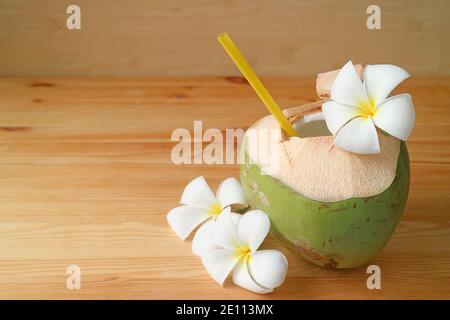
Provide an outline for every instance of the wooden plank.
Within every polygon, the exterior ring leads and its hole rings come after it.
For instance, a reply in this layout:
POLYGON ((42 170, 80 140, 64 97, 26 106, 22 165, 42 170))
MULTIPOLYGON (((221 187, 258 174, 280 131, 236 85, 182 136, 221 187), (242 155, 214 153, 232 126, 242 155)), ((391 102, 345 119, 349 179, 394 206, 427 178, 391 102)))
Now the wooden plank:
MULTIPOLYGON (((103 298, 224 298, 228 299, 365 298, 450 298, 450 221, 448 214, 450 207, 450 117, 447 104, 450 98, 450 77, 417 77, 409 80, 396 91, 412 92, 417 112, 417 125, 408 144, 412 168, 410 197, 405 214, 391 241, 373 262, 382 268, 382 290, 367 290, 365 268, 337 271, 323 269, 309 264, 271 238, 263 246, 282 250, 289 259, 288 277, 284 285, 268 296, 255 295, 228 283, 222 288, 209 277, 198 259, 191 254, 190 241, 181 242, 167 226, 165 214, 176 205, 185 184, 197 175, 204 175, 214 189, 224 177, 239 175, 235 165, 173 165, 170 160, 170 152, 175 143, 170 141, 171 132, 176 128, 186 128, 193 131, 193 120, 204 120, 204 128, 245 128, 258 118, 266 114, 266 110, 241 78, 214 77, 203 78, 0 78, 0 298, 71 298, 80 299, 103 298), (82 272, 82 290, 66 290, 66 267, 71 264, 80 265, 82 272)), ((314 99, 314 77, 272 77, 263 79, 281 105, 290 107, 314 99)))
POLYGON ((414 0, 389 1, 380 0, 375 3, 381 7, 381 30, 369 30, 366 26, 368 2, 364 0, 348 1, 319 0, 311 1, 286 0, 278 1, 191 0, 187 2, 179 0, 135 0, 125 3, 119 0, 100 1, 80 0, 76 2, 81 8, 81 30, 67 30, 66 25, 66 8, 73 2, 56 0, 17 0, 0 2, 0 76, 113 75, 169 76, 178 75, 238 75, 237 71, 216 40, 217 35, 224 31, 228 31, 260 75, 309 75, 338 68, 350 59, 356 62, 398 64, 415 74, 450 74, 450 21, 449 16, 450 2, 443 0, 426 1, 414 0))

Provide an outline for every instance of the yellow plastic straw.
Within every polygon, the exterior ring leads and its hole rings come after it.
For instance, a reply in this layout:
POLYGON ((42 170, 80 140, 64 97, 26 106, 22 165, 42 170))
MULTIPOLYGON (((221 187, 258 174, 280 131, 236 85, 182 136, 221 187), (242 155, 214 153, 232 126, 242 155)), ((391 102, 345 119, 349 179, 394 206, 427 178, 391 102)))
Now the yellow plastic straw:
POLYGON ((298 132, 296 131, 282 112, 280 108, 268 91, 244 57, 227 33, 225 32, 218 36, 218 40, 235 64, 262 101, 278 122, 281 127, 289 137, 298 136, 298 132))

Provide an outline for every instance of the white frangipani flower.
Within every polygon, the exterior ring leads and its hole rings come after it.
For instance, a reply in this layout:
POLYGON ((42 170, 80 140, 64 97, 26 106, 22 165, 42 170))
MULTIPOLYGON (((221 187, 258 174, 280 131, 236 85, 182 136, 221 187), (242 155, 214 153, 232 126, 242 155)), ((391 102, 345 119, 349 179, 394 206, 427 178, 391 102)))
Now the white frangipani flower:
MULTIPOLYGON (((203 176, 200 176, 191 181, 184 189, 180 202, 182 205, 171 210, 167 215, 167 219, 170 226, 177 235, 184 241, 196 227, 205 222, 197 231, 192 244, 193 252, 197 255, 209 250, 216 248, 210 235, 214 222, 223 209, 233 204, 239 204, 244 206, 248 206, 240 184, 235 178, 229 178, 225 180, 218 186, 216 197, 208 185, 203 176)), ((233 216, 241 216, 238 214, 232 213, 233 216)))
POLYGON ((364 82, 360 79, 351 61, 349 61, 339 72, 332 86, 331 93, 331 100, 324 103, 322 109, 327 126, 331 133, 336 136, 334 144, 343 149, 354 153, 365 154, 380 153, 380 147, 376 127, 401 140, 406 140, 412 131, 415 119, 415 112, 411 97, 408 93, 389 97, 394 87, 410 76, 405 70, 393 65, 366 65, 364 71, 364 82))
POLYGON ((251 291, 258 293, 268 293, 283 283, 287 272, 288 263, 286 257, 280 252, 276 250, 257 250, 269 232, 270 226, 270 220, 264 212, 257 210, 252 210, 237 218, 233 218, 230 208, 226 208, 218 217, 213 227, 212 236, 217 247, 216 249, 210 250, 201 255, 202 262, 208 272, 218 284, 223 284, 228 275, 233 271, 233 282, 237 285, 251 291))

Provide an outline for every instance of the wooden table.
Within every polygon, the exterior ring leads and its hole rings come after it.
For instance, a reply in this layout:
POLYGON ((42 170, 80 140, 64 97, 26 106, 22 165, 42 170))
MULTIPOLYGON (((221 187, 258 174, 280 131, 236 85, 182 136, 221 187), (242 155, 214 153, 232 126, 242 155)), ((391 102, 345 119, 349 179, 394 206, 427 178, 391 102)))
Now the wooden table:
MULTIPOLYGON (((285 284, 273 294, 264 296, 253 294, 235 286, 229 281, 223 289, 211 279, 203 268, 199 259, 191 254, 191 240, 181 242, 169 228, 166 221, 166 213, 177 204, 185 184, 194 177, 204 175, 214 188, 226 177, 239 175, 236 165, 173 165, 169 154, 176 143, 171 142, 171 132, 178 127, 193 130, 193 120, 203 120, 203 128, 246 128, 255 120, 265 115, 266 111, 242 78, 0 78, 0 298, 106 298, 144 298, 306 299, 327 298, 450 298, 450 78, 416 77, 404 83, 399 90, 413 93, 417 114, 416 126, 408 144, 412 167, 410 196, 405 214, 390 242, 373 262, 381 267, 382 290, 368 290, 366 267, 342 271, 323 269, 309 264, 271 238, 265 243, 265 247, 278 248, 288 256, 289 270, 285 284), (66 268, 73 263, 81 268, 81 290, 66 289, 66 268)), ((264 80, 280 104, 287 107, 315 100, 314 77, 273 78, 264 80)))

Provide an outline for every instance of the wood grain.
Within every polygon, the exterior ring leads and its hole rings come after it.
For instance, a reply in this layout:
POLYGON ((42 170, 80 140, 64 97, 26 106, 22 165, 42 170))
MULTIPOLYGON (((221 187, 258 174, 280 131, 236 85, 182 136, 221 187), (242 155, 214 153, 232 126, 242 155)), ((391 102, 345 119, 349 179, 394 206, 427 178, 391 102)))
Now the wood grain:
POLYGON ((39 0, 2 0, 0 4, 0 76, 124 75, 137 76, 195 76, 238 75, 238 72, 215 39, 223 31, 228 31, 257 72, 262 75, 309 75, 339 68, 351 58, 354 62, 377 63, 392 63, 403 67, 413 74, 450 74, 450 2, 446 0, 423 1, 419 0, 375 1, 381 8, 381 30, 370 30, 366 28, 367 8, 372 3, 366 0, 341 1, 327 0, 240 1, 236 0, 131 0, 126 2, 119 0, 39 0), (75 3, 81 7, 81 30, 67 30, 66 25, 66 7, 75 3))
MULTIPOLYGON (((168 227, 165 216, 170 209, 177 205, 181 192, 188 180, 203 174, 214 189, 223 178, 238 175, 235 165, 173 165, 170 160, 170 151, 175 144, 169 140, 174 128, 192 128, 194 120, 204 120, 204 128, 246 128, 255 120, 265 115, 266 111, 242 78, 226 77, 186 78, 97 78, 0 78, 0 298, 110 299, 123 298, 181 298, 270 299, 367 298, 380 299, 403 298, 450 298, 450 108, 450 77, 417 77, 407 81, 397 91, 407 91, 413 94, 417 112, 417 124, 408 145, 412 164, 411 191, 406 211, 391 241, 373 262, 382 268, 382 289, 371 291, 366 288, 367 273, 365 267, 343 271, 326 270, 309 264, 271 238, 263 246, 282 250, 289 258, 288 280, 274 294, 263 296, 250 293, 229 283, 222 288, 210 278, 190 249, 191 241, 181 242, 168 227), (82 273, 81 290, 66 290, 66 267, 71 264, 80 265, 82 273)), ((312 101, 315 96, 314 77, 271 77, 264 81, 281 105, 288 107, 312 101)))

